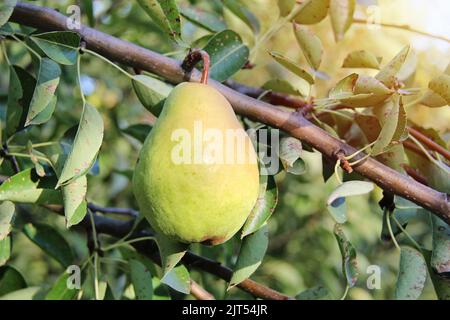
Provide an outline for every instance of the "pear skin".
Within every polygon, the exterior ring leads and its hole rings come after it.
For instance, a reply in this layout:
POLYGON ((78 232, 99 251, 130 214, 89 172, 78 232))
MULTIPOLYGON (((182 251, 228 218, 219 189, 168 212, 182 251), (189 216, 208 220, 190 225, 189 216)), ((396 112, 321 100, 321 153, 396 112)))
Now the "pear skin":
POLYGON ((227 241, 242 227, 258 198, 259 182, 259 174, 257 156, 250 138, 242 127, 228 101, 215 89, 205 84, 195 83, 182 83, 173 89, 166 101, 162 112, 155 125, 143 145, 133 177, 133 189, 140 209, 155 230, 174 240, 186 243, 199 243, 214 245, 227 241))

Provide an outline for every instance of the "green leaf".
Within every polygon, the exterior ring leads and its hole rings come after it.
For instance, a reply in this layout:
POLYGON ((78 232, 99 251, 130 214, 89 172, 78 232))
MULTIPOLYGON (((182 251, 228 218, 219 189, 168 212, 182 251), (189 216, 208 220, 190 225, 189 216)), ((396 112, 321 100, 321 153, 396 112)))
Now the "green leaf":
MULTIPOLYGON (((5 35, 10 35, 15 33, 14 29, 11 25, 10 23, 7 23, 2 26, 0 26, 0 34, 5 35)), ((0 14, 1 16, 1 11, 0 14)))
POLYGON ((119 249, 121 255, 124 260, 137 260, 141 263, 148 269, 149 269, 151 274, 155 275, 157 274, 157 270, 153 261, 148 257, 141 254, 133 248, 130 246, 122 246, 117 248, 119 249))
MULTIPOLYGON (((0 241, 0 266, 1 266, 5 265, 10 258, 11 252, 11 236, 7 236, 7 237, 1 240, 0 241)), ((1 284, 0 286, 1 288, 1 284)))
POLYGON ((348 240, 340 224, 336 224, 334 230, 334 234, 338 243, 342 258, 342 271, 347 281, 347 285, 351 288, 356 284, 359 274, 356 257, 356 251, 352 244, 348 240))
POLYGON ((26 224, 23 230, 25 235, 33 242, 49 255, 59 262, 63 267, 67 267, 73 263, 74 259, 73 253, 71 248, 65 239, 52 227, 48 225, 40 224, 26 224))
POLYGON ((198 8, 186 6, 181 7, 181 15, 194 24, 199 26, 209 31, 214 32, 218 32, 222 31, 226 29, 226 25, 222 18, 218 17, 216 14, 208 12, 198 8))
POLYGON ((25 288, 26 288, 27 284, 23 276, 18 270, 11 266, 4 266, 0 268, 0 297, 12 292, 25 288))
POLYGON ((431 259, 430 263, 432 268, 439 274, 450 273, 450 226, 435 215, 432 214, 431 216, 433 228, 433 247, 431 259))
POLYGON ((80 37, 78 33, 69 31, 54 31, 50 32, 33 35, 30 38, 47 56, 56 62, 65 65, 71 65, 75 64, 77 60, 78 48, 80 45, 80 37))
POLYGON ((176 4, 175 0, 136 0, 139 4, 155 23, 158 26, 173 40, 179 43, 182 43, 181 34, 181 27, 180 16, 178 8, 176 4))
POLYGON ((208 34, 203 36, 202 36, 199 38, 198 38, 192 42, 191 41, 190 47, 193 48, 203 48, 214 35, 215 34, 208 34))
POLYGON ((397 80, 396 76, 400 71, 402 67, 405 62, 410 50, 410 46, 406 46, 384 67, 381 70, 376 76, 376 78, 385 84, 388 88, 392 88, 395 84, 397 80))
POLYGON ((323 49, 322 43, 319 37, 318 37, 310 30, 308 28, 299 26, 294 23, 294 33, 302 51, 306 59, 310 66, 316 70, 318 69, 322 61, 323 49))
POLYGON ((326 288, 322 286, 318 286, 311 288, 304 291, 298 294, 295 298, 298 300, 332 300, 331 294, 330 293, 327 288, 326 288))
POLYGON ((398 300, 415 300, 419 298, 423 290, 427 276, 427 266, 423 256, 419 251, 410 247, 402 246, 401 250, 399 270, 395 294, 395 298, 398 300))
POLYGON ((333 99, 339 99, 348 97, 352 95, 354 91, 355 86, 358 79, 359 75, 355 73, 353 73, 339 81, 336 85, 335 87, 330 90, 329 97, 333 99))
POLYGON ((47 58, 42 58, 40 61, 40 66, 38 74, 38 78, 26 119, 25 126, 33 124, 33 119, 37 117, 40 113, 44 111, 51 101, 53 97, 60 80, 61 70, 58 64, 51 60, 47 58))
POLYGON ((429 84, 429 89, 430 89, 435 93, 445 100, 447 104, 450 104, 450 75, 444 74, 443 74, 433 79, 429 84))
POLYGON ((229 30, 225 30, 218 33, 209 40, 204 49, 210 56, 211 61, 210 70, 210 77, 221 82, 226 80, 240 70, 248 60, 249 50, 243 43, 239 35, 233 31, 229 30))
POLYGON ((159 233, 156 236, 156 241, 160 252, 163 274, 166 275, 171 271, 184 256, 189 246, 185 244, 178 242, 172 240, 159 233))
POLYGON ((47 204, 62 204, 61 192, 57 190, 54 190, 55 184, 54 177, 49 176, 39 177, 34 169, 27 169, 7 179, 4 183, 0 185, 0 201, 5 201, 7 200, 22 203, 47 204))
POLYGON ((136 297, 139 300, 152 300, 153 296, 152 276, 150 270, 143 264, 138 260, 133 259, 129 261, 131 281, 133 285, 136 297))
POLYGON ((342 68, 366 68, 379 69, 380 67, 381 58, 377 57, 371 52, 364 50, 354 51, 349 53, 344 60, 342 68))
POLYGON ((1 4, 0 5, 0 27, 7 23, 7 22, 12 14, 15 6, 17 2, 17 0, 3 0, 1 4))
POLYGON ((432 254, 430 250, 422 250, 427 265, 429 274, 433 284, 433 286, 437 295, 438 299, 443 300, 450 300, 450 278, 444 274, 442 275, 435 272, 431 266, 431 262, 430 264, 432 254))
POLYGON ((382 226, 381 239, 387 241, 391 240, 391 235, 389 229, 387 225, 387 215, 389 215, 392 232, 395 236, 401 233, 402 231, 394 220, 393 217, 397 218, 396 219, 403 228, 405 228, 411 219, 417 215, 417 206, 409 201, 401 197, 395 196, 394 201, 396 207, 393 213, 390 213, 386 210, 383 215, 383 221, 382 226))
POLYGON ((279 63, 293 73, 306 81, 310 84, 314 84, 314 80, 312 76, 293 61, 285 57, 281 54, 276 52, 270 52, 270 55, 279 63))
POLYGON ((11 230, 11 225, 13 218, 15 210, 15 206, 12 202, 8 201, 6 201, 0 204, 0 240, 2 240, 6 238, 10 232, 11 230))
POLYGON ((145 75, 133 75, 132 82, 133 88, 138 98, 145 108, 149 111, 156 116, 159 116, 163 108, 164 102, 167 97, 173 88, 172 86, 164 82, 152 77, 145 75))
POLYGON ((83 110, 77 132, 70 152, 65 163, 58 181, 57 187, 69 182, 73 179, 83 175, 88 171, 94 162, 103 140, 103 135, 104 127, 102 117, 96 109, 88 104, 84 104, 83 110))
POLYGON ((347 181, 337 187, 329 197, 327 201, 327 207, 329 211, 338 224, 342 224, 347 221, 346 208, 345 198, 351 196, 361 195, 369 193, 374 189, 374 185, 370 182, 360 181, 347 181))
POLYGON ((33 125, 35 125, 42 124, 50 120, 56 108, 57 100, 57 96, 53 96, 48 105, 28 124, 33 125))
POLYGON ((67 228, 68 228, 81 222, 85 216, 87 212, 87 203, 85 198, 87 191, 87 179, 85 174, 73 180, 62 188, 62 192, 64 204, 64 209, 66 220, 66 224, 67 228))
POLYGON ((257 200, 253 208, 242 229, 241 239, 259 230, 270 217, 274 211, 276 207, 278 200, 278 189, 273 176, 261 175, 260 178, 260 184, 259 195, 257 200))
POLYGON ((26 118, 36 84, 36 81, 33 76, 19 66, 10 66, 10 71, 9 90, 6 115, 6 138, 10 137, 17 132, 23 129, 25 125, 26 118))
POLYGON ((33 300, 36 295, 41 288, 36 286, 32 287, 29 287, 15 291, 9 293, 5 295, 0 297, 0 300, 33 300))
POLYGON ((263 89, 278 93, 283 93, 291 95, 300 96, 302 95, 299 89, 293 87, 291 83, 285 80, 277 79, 271 79, 266 82, 262 87, 263 89))
POLYGON ((77 296, 80 290, 76 288, 69 288, 68 283, 69 277, 71 276, 68 272, 63 272, 58 278, 51 288, 49 292, 45 295, 45 300, 74 300, 77 296))
POLYGON ((128 127, 124 129, 121 131, 135 138, 141 142, 144 143, 145 140, 150 132, 152 128, 152 126, 147 124, 136 124, 128 127))
POLYGON ((369 193, 374 190, 374 185, 372 182, 360 181, 347 181, 337 187, 329 197, 326 204, 330 204, 340 197, 345 197, 361 195, 369 193))
POLYGON ((260 24, 259 24, 258 20, 252 12, 246 8, 245 4, 243 3, 239 0, 223 0, 223 5, 227 8, 235 15, 246 24, 249 28, 253 30, 254 33, 258 33, 260 28, 260 24))
POLYGON ((356 5, 356 0, 330 0, 330 15, 332 27, 334 32, 335 40, 338 41, 342 40, 346 31, 347 31, 353 22, 353 17, 356 5))
POLYGON ((336 222, 342 224, 346 222, 347 220, 347 207, 345 198, 341 197, 336 199, 331 203, 327 205, 328 212, 329 212, 336 222))
POLYGON ((368 76, 361 76, 355 73, 353 73, 338 82, 336 86, 330 91, 329 96, 330 98, 339 100, 343 104, 353 107, 372 107, 386 100, 393 92, 376 79, 368 76))
POLYGON ((393 96, 393 98, 388 101, 389 112, 385 119, 383 126, 377 141, 373 147, 372 152, 373 155, 377 155, 382 153, 386 151, 393 143, 397 143, 405 139, 407 133, 406 129, 407 121, 407 117, 405 109, 403 105, 401 96, 393 96))
POLYGON ((161 282, 167 285, 173 289, 179 292, 186 294, 190 294, 190 276, 189 272, 184 265, 180 265, 175 268, 171 269, 168 273, 167 272, 161 280, 161 282))
POLYGON ((294 19, 297 23, 302 24, 315 24, 323 20, 327 15, 330 4, 330 0, 307 0, 301 3, 302 7, 299 12, 294 19))
POLYGON ((261 264, 266 252, 268 245, 268 231, 267 224, 264 224, 259 230, 243 239, 242 242, 238 258, 228 288, 234 287, 252 275, 261 264))
POLYGON ((82 12, 85 13, 88 19, 88 23, 90 27, 94 27, 95 25, 95 18, 94 14, 93 1, 91 0, 83 0, 82 3, 82 12))
POLYGON ((389 147, 388 150, 381 154, 377 156, 376 157, 377 160, 386 165, 390 167, 398 172, 403 172, 404 170, 402 166, 405 162, 405 149, 402 144, 396 144, 389 147))
POLYGON ((302 163, 304 161, 300 157, 302 154, 303 149, 301 141, 295 138, 291 137, 283 137, 280 142, 279 151, 279 157, 282 164, 286 171, 293 174, 299 175, 305 172, 305 166, 303 165, 298 166, 298 162, 302 163))

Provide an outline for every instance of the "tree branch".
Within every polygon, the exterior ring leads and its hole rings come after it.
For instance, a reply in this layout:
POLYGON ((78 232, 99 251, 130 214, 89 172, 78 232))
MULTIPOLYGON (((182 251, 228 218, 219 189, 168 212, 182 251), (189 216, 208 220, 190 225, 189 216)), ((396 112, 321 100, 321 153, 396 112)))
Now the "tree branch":
MULTIPOLYGON (((294 137, 304 141, 333 161, 337 160, 336 155, 340 151, 346 155, 356 153, 356 149, 331 136, 320 128, 314 125, 298 113, 287 112, 265 102, 244 95, 214 80, 210 80, 209 85, 213 86, 227 98, 237 113, 282 130, 294 137)), ((95 51, 111 60, 116 61, 137 69, 149 71, 158 75, 173 83, 179 83, 185 81, 192 81, 199 82, 201 75, 198 70, 194 70, 187 76, 178 61, 96 30, 82 25, 78 32, 89 49, 95 51)), ((372 158, 369 158, 355 166, 354 170, 363 176, 374 182, 384 190, 391 192, 407 199, 429 210, 450 224, 450 198, 447 194, 439 192, 417 182, 413 179, 398 172, 372 158)), ((54 10, 25 3, 18 3, 14 10, 11 21, 46 31, 67 30, 67 17, 54 10)), ((361 154, 353 160, 361 159, 365 154, 361 154)))
POLYGON ((435 142, 419 131, 415 129, 410 127, 411 128, 408 128, 409 133, 419 141, 428 147, 428 149, 429 149, 438 153, 445 157, 446 159, 450 161, 450 151, 447 150, 440 145, 435 142))
POLYGON ((138 212, 136 210, 128 208, 107 207, 103 207, 96 205, 92 203, 88 203, 88 208, 93 212, 99 212, 104 213, 117 214, 129 216, 135 218, 138 216, 138 212))
MULTIPOLYGON (((264 100, 275 105, 281 105, 290 108, 297 109, 301 108, 305 109, 310 106, 304 99, 293 97, 282 93, 270 92, 264 95, 264 100)), ((431 150, 440 154, 448 160, 450 160, 450 151, 438 144, 430 138, 414 128, 408 127, 408 132, 431 150)), ((252 97, 257 98, 264 93, 264 89, 250 87, 231 80, 226 81, 226 85, 241 93, 252 97)), ((354 109, 344 105, 335 105, 332 110, 347 109, 354 109)))
MULTIPOLYGON (((216 261, 200 256, 188 251, 182 259, 182 263, 193 268, 203 271, 216 276, 228 282, 230 281, 233 273, 232 270, 216 261)), ((95 229, 98 234, 106 234, 121 239, 130 234, 135 222, 135 218, 128 220, 118 220, 109 218, 98 214, 94 214, 95 229)), ((292 298, 276 291, 247 278, 236 286, 257 298, 272 300, 287 300, 292 298)), ((137 250, 152 259, 155 263, 160 264, 160 257, 158 247, 155 242, 150 240, 131 243, 137 250)), ((150 230, 138 230, 129 236, 128 240, 145 237, 154 235, 150 230)), ((44 205, 45 208, 59 214, 64 214, 63 206, 59 205, 44 205)), ((80 223, 81 226, 88 229, 92 227, 90 219, 87 215, 80 223)), ((127 209, 113 208, 109 208, 116 212, 127 209)))
POLYGON ((191 295, 192 295, 198 300, 215 300, 214 296, 212 294, 207 291, 196 282, 192 280, 191 281, 191 295))

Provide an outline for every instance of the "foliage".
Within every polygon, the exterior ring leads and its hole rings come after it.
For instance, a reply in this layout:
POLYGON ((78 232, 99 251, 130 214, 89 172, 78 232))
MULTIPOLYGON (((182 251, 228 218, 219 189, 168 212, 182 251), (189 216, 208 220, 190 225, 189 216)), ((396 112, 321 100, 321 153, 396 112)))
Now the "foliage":
MULTIPOLYGON (((189 298, 192 281, 198 282, 218 299, 253 298, 235 286, 251 276, 253 280, 298 299, 330 299, 347 296, 352 299, 450 299, 449 226, 431 213, 411 202, 393 195, 359 176, 339 169, 341 162, 331 163, 307 145, 291 137, 282 136, 278 153, 280 169, 275 175, 261 177, 259 198, 242 230, 231 240, 221 246, 182 245, 148 232, 152 229, 139 215, 131 230, 143 237, 131 240, 131 233, 121 237, 97 233, 94 226, 97 213, 121 221, 131 218, 116 210, 95 213, 91 203, 116 208, 136 208, 130 181, 138 152, 173 86, 157 76, 118 65, 83 47, 79 35, 73 31, 44 32, 8 21, 17 1, 8 1, 0 5, 0 38, 2 53, 0 60, 0 176, 0 298, 69 299, 164 299, 189 298), (188 251, 219 262, 233 269, 229 284, 182 262, 188 251), (154 241, 161 254, 162 268, 156 262, 160 259, 140 254, 138 244, 146 240, 154 241), (75 289, 66 287, 70 277, 65 268, 73 264, 81 266, 81 288, 75 289), (381 287, 373 290, 368 287, 372 265, 380 267, 381 287)), ((231 79, 263 89, 260 99, 269 99, 271 93, 280 94, 312 106, 309 115, 314 124, 403 174, 412 172, 425 179, 431 188, 450 194, 450 164, 435 145, 449 151, 449 102, 450 68, 435 71, 423 52, 415 53, 407 38, 396 37, 389 33, 375 45, 367 34, 366 27, 353 19, 356 13, 364 13, 367 7, 350 0, 308 0, 301 3, 281 0, 171 1, 82 1, 83 22, 114 36, 182 60, 192 47, 204 49, 211 57, 210 77, 221 82, 231 79), (433 144, 427 143, 411 134, 411 127, 433 144)), ((33 1, 37 5, 47 5, 64 12, 73 1, 51 1, 33 1)), ((240 117, 246 128, 272 130, 266 125, 240 117)), ((359 153, 344 158, 352 167, 362 161, 359 153)))

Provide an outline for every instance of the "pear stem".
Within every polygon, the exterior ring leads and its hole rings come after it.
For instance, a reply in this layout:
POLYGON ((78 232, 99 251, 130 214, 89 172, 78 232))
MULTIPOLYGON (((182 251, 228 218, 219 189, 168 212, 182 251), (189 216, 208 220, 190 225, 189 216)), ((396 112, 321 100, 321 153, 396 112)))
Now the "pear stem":
POLYGON ((190 50, 188 54, 184 60, 182 64, 182 68, 187 72, 191 72, 196 64, 201 61, 203 61, 203 68, 200 81, 203 85, 208 83, 209 72, 210 66, 210 59, 209 55, 206 51, 198 49, 192 49, 194 50, 190 50))

